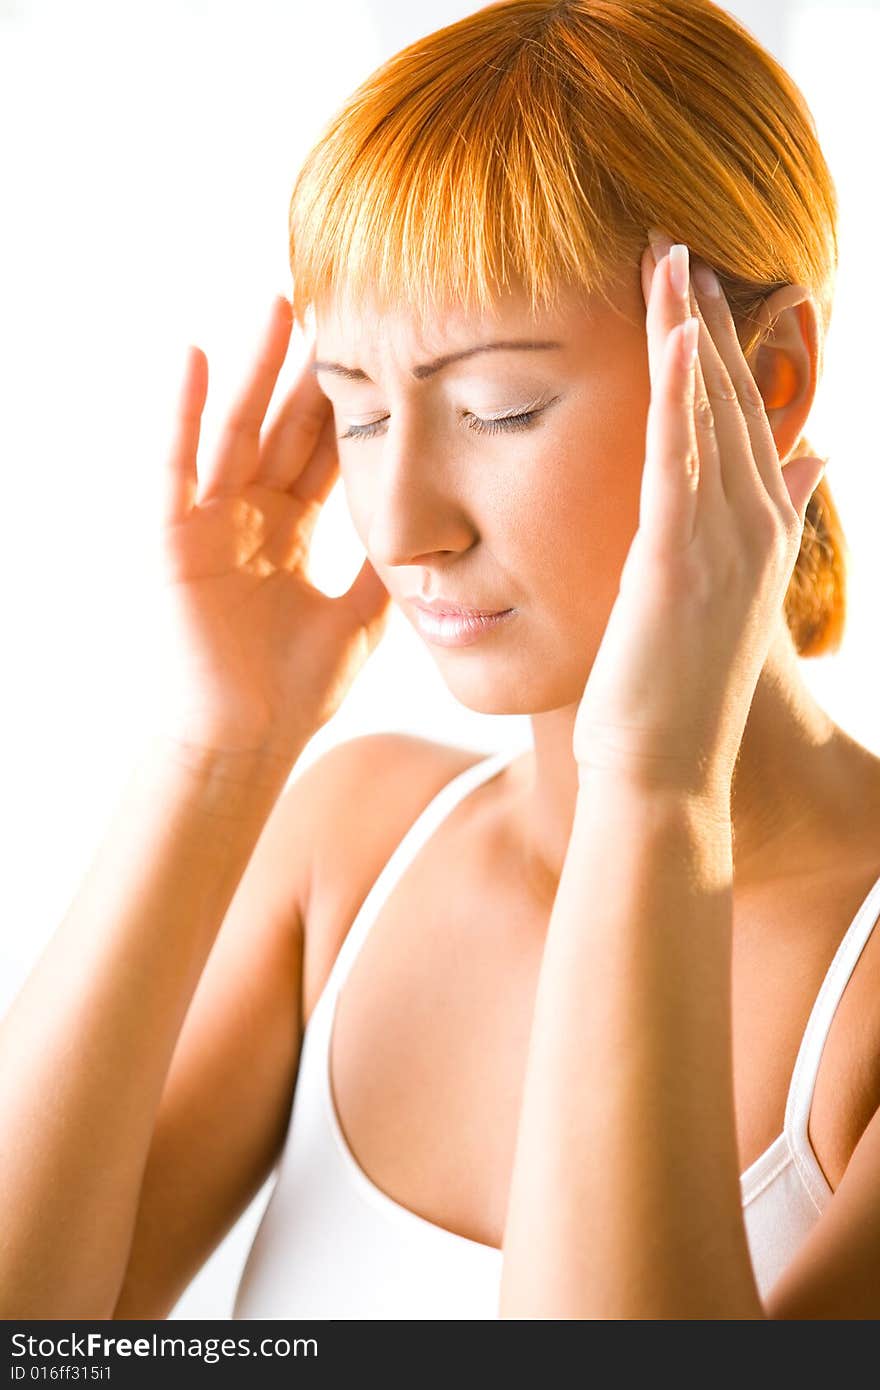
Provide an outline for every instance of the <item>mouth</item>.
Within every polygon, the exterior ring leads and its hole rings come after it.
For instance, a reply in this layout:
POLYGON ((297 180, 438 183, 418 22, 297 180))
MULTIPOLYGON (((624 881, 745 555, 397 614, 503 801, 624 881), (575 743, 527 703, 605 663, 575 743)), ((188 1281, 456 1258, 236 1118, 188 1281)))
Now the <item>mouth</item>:
POLYGON ((487 611, 449 607, 429 607, 414 599, 412 606, 417 628, 426 639, 436 645, 450 647, 470 645, 511 619, 516 612, 514 608, 496 611, 487 611))
POLYGON ((460 604, 442 599, 429 600, 423 599, 419 594, 411 595, 411 602, 419 608, 431 614, 438 616, 469 617, 490 617, 509 610, 489 610, 460 604))

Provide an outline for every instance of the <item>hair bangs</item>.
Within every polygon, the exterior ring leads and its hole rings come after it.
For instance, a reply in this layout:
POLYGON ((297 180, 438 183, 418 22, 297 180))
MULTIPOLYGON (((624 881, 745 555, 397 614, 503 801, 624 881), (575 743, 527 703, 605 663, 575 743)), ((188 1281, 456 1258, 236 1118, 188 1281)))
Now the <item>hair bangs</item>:
POLYGON ((495 24, 481 42, 457 43, 454 28, 433 34, 382 66, 349 99, 302 166, 291 197, 289 225, 294 318, 304 325, 308 308, 347 303, 382 314, 404 309, 423 322, 451 307, 484 314, 498 295, 510 288, 525 290, 533 315, 554 308, 564 287, 574 287, 584 295, 609 295, 614 268, 639 252, 635 227, 624 233, 622 211, 612 181, 598 162, 572 156, 582 143, 572 125, 575 109, 566 74, 548 49, 537 55, 523 27, 523 10, 546 12, 546 5, 489 7, 516 11, 516 28, 495 24))

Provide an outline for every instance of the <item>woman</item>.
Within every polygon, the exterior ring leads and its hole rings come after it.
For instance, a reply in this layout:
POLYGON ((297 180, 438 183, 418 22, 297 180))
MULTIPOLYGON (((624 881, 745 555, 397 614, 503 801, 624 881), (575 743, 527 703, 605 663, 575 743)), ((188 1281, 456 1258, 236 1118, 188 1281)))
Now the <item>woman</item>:
POLYGON ((879 1036, 880 761, 841 731, 808 694, 796 658, 836 648, 844 615, 844 543, 829 491, 803 434, 820 373, 836 262, 835 195, 804 100, 785 73, 729 16, 709 3, 555 3, 507 0, 413 43, 363 83, 305 161, 290 207, 294 305, 281 300, 208 475, 196 465, 207 361, 191 353, 169 469, 164 535, 168 645, 177 679, 148 751, 77 899, 4 1025, 3 1127, 23 1141, 3 1162, 2 1266, 7 1316, 162 1317, 280 1159, 277 1181, 242 1276, 235 1317, 861 1317, 878 1315, 879 1036), (424 636, 452 692, 473 710, 531 715, 534 749, 484 758, 432 741, 385 734, 340 744, 285 788, 302 748, 335 711, 383 630, 393 600, 424 636), (307 545, 322 503, 339 474, 367 558, 348 594, 328 600, 306 578, 307 545), (307 362, 271 429, 259 435, 292 328, 312 307, 317 327, 307 362))

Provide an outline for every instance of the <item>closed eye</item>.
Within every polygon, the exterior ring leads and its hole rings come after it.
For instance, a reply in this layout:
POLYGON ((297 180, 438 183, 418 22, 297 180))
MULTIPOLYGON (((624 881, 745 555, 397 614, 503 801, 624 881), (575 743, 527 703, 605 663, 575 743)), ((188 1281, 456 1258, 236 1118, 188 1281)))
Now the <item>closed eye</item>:
MULTIPOLYGON (((559 397, 555 397, 539 408, 486 419, 467 413, 463 417, 468 427, 476 433, 491 434, 528 429, 534 422, 559 397)), ((342 439, 371 438, 382 432, 379 427, 384 424, 388 417, 364 425, 352 425, 338 438, 342 439)))

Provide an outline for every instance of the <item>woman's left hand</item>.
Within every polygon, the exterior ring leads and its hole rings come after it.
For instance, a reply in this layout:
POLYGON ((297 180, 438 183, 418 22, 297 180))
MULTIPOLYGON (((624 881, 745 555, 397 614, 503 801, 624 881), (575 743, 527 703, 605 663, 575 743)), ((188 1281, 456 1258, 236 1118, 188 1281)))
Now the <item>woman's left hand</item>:
POLYGON ((638 527, 621 574, 619 591, 578 708, 572 746, 581 779, 594 768, 617 773, 640 785, 700 793, 728 790, 749 710, 798 555, 808 501, 824 470, 824 460, 801 456, 782 468, 760 392, 741 348, 728 302, 719 287, 715 296, 693 283, 684 247, 672 254, 683 270, 684 293, 670 279, 670 254, 655 260, 649 246, 643 264, 649 356, 651 391, 638 527), (691 315, 696 304, 699 367, 686 364, 683 327, 691 315))

